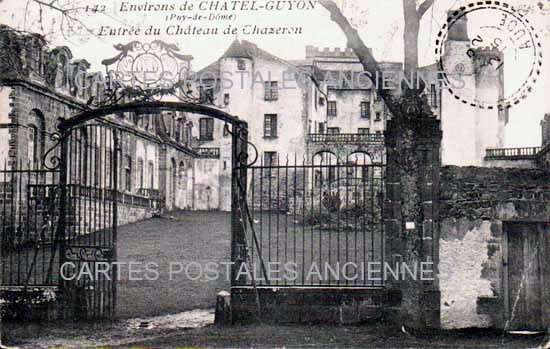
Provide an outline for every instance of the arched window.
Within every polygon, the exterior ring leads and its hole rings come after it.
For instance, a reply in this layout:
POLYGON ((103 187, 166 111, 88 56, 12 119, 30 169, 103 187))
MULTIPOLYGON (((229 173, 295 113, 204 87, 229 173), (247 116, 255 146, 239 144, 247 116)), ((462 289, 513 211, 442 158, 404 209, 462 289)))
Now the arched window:
POLYGON ((148 163, 148 167, 149 185, 149 189, 154 189, 154 163, 151 161, 149 161, 148 163))
POLYGON ((138 186, 140 190, 144 188, 144 163, 142 158, 138 158, 137 166, 138 168, 138 186))
POLYGON ((332 182, 338 179, 337 172, 336 174, 338 162, 337 158, 335 154, 329 151, 320 151, 313 156, 314 174, 314 182, 316 186, 320 185, 327 184, 327 182, 332 182))
POLYGON ((38 131, 36 125, 28 124, 28 132, 27 151, 29 166, 30 168, 35 169, 37 166, 37 159, 38 131))
POLYGON ((33 109, 29 115, 28 124, 27 158, 32 169, 37 169, 41 168, 42 158, 44 154, 45 140, 44 134, 45 132, 45 120, 43 115, 38 109, 33 109))
POLYGON ((171 161, 171 170, 170 168, 171 176, 171 182, 170 186, 171 200, 172 204, 175 205, 177 188, 176 186, 177 182, 177 167, 176 162, 174 158, 172 158, 171 161))
POLYGON ((67 163, 68 167, 67 170, 71 179, 83 185, 87 185, 91 182, 88 178, 88 169, 89 165, 88 161, 89 155, 89 150, 88 135, 85 128, 77 129, 70 136, 68 142, 68 150, 72 155, 67 163))
MULTIPOLYGON (((363 182, 368 180, 369 176, 369 170, 372 172, 372 167, 368 166, 372 164, 372 159, 368 153, 360 151, 352 153, 348 156, 348 163, 351 167, 352 171, 350 171, 349 177, 362 180, 363 182)), ((372 176, 372 173, 370 173, 370 176, 372 176)))

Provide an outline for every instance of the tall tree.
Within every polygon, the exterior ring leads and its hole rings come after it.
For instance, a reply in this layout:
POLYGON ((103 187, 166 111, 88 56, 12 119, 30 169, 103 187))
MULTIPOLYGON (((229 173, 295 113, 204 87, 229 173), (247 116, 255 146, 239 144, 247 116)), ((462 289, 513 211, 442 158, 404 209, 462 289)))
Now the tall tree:
MULTIPOLYGON (((382 263, 392 263, 392 256, 400 256, 398 265, 414 266, 430 260, 439 261, 438 253, 424 237, 437 239, 438 235, 437 226, 433 226, 430 213, 436 203, 439 190, 439 148, 441 137, 438 121, 431 118, 433 115, 425 97, 421 96, 424 86, 413 81, 412 87, 402 83, 401 91, 385 89, 381 80, 383 74, 376 74, 379 70, 379 65, 364 42, 333 0, 320 0, 321 5, 329 11, 333 21, 337 23, 348 39, 348 46, 352 48, 377 88, 378 92, 392 113, 392 120, 388 122, 385 133, 387 170, 385 179, 388 187, 385 199, 392 209, 384 210, 384 219, 390 223, 384 232, 387 259, 382 263)), ((438 287, 404 277, 398 281, 387 280, 388 299, 393 291, 401 296, 394 298, 399 305, 385 308, 389 316, 404 329, 408 327, 416 328, 437 327, 440 320, 438 287)), ((418 37, 421 18, 433 4, 434 0, 426 0, 417 7, 415 0, 403 0, 404 24, 404 72, 409 80, 418 69, 418 37)))
MULTIPOLYGON (((348 41, 348 46, 351 47, 359 59, 365 71, 369 73, 373 84, 379 87, 377 91, 384 100, 389 109, 395 117, 400 117, 405 111, 402 104, 397 101, 396 90, 383 89, 382 74, 376 74, 379 70, 379 65, 362 39, 358 32, 352 25, 348 19, 342 12, 341 8, 332 0, 319 0, 319 3, 330 13, 331 19, 338 25, 345 35, 348 41)), ((408 77, 417 77, 416 73, 418 69, 418 40, 420 25, 420 21, 429 8, 433 6, 435 0, 426 0, 417 7, 416 0, 403 0, 404 27, 404 74, 408 77)), ((422 84, 419 89, 408 91, 417 97, 419 103, 422 103, 419 95, 423 89, 422 84)))

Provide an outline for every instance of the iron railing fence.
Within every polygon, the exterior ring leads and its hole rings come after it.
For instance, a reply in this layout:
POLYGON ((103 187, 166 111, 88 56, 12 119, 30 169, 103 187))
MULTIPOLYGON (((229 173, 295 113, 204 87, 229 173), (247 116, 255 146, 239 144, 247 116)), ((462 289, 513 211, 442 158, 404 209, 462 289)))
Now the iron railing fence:
POLYGON ((488 160, 528 160, 535 159, 542 148, 540 147, 525 147, 521 148, 509 148, 491 149, 487 149, 485 159, 488 160))
POLYGON ((350 162, 344 164, 329 160, 318 164, 279 162, 274 164, 254 166, 248 169, 246 209, 251 218, 243 220, 248 222, 247 239, 249 268, 245 286, 300 287, 380 287, 385 283, 379 275, 369 274, 369 270, 381 268, 384 258, 383 207, 385 166, 381 164, 350 162))
POLYGON ((330 134, 309 134, 308 137, 309 142, 316 143, 325 143, 348 144, 377 144, 384 143, 384 136, 381 134, 372 133, 364 134, 330 134))
POLYGON ((55 244, 56 229, 59 217, 59 171, 53 171, 39 170, 37 165, 20 161, 9 164, 5 163, 0 170, 0 239, 1 247, 0 286, 58 286, 59 246, 55 244))
POLYGON ((98 272, 101 264, 116 261, 116 238, 119 210, 119 203, 125 200, 121 192, 131 192, 135 186, 134 176, 137 160, 132 158, 130 150, 133 145, 129 134, 122 130, 99 124, 80 125, 67 133, 65 142, 66 152, 66 168, 61 169, 66 178, 67 203, 63 243, 62 264, 70 266, 65 269, 66 275, 78 277, 63 281, 69 304, 77 304, 85 301, 80 310, 82 318, 95 318, 113 314, 115 307, 116 287, 112 281, 116 275, 116 267, 110 267, 103 273, 98 272), (89 271, 93 277, 79 277, 81 269, 89 271))

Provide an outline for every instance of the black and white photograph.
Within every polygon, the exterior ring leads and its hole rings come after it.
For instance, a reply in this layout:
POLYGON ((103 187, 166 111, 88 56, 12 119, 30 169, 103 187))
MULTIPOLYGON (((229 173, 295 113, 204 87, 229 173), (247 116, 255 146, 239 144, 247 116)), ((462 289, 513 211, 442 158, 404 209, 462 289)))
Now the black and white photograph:
POLYGON ((0 0, 0 348, 527 348, 550 349, 550 13, 549 0, 0 0))

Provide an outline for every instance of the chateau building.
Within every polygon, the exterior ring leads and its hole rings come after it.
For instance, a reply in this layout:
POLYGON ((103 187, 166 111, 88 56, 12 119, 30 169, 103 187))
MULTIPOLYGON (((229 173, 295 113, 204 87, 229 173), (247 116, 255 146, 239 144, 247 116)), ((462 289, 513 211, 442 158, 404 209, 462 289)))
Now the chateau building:
MULTIPOLYGON (((249 122, 251 142, 258 148, 263 164, 280 161, 289 157, 306 158, 311 162, 316 154, 331 158, 333 162, 345 163, 345 157, 358 152, 366 154, 366 162, 384 163, 384 147, 383 134, 391 114, 368 80, 358 59, 351 49, 332 49, 307 46, 304 60, 284 60, 250 42, 235 40, 220 58, 197 73, 204 89, 224 110, 249 122)), ((475 108, 458 100, 443 87, 443 80, 437 64, 420 68, 419 75, 426 84, 425 93, 435 118, 440 119, 444 135, 441 152, 442 164, 450 165, 493 166, 484 159, 487 149, 503 148, 504 142, 504 127, 507 121, 507 113, 503 110, 475 108)), ((503 93, 503 72, 495 73, 482 64, 482 57, 493 53, 481 50, 472 60, 466 53, 471 46, 467 31, 467 21, 464 17, 451 28, 445 48, 444 58, 446 66, 463 67, 463 93, 485 99, 494 99, 503 93)), ((380 73, 394 78, 394 84, 398 84, 403 63, 380 62, 380 73)), ((211 139, 205 140, 205 144, 220 147, 224 144, 223 127, 213 122, 211 139)))
MULTIPOLYGON (((220 58, 197 73, 201 81, 194 86, 203 100, 248 122, 250 141, 258 151, 258 164, 266 165, 281 164, 299 159, 309 164, 319 162, 335 164, 352 162, 385 163, 384 133, 390 114, 384 103, 371 86, 365 86, 362 66, 351 49, 322 49, 307 45, 304 60, 284 60, 250 42, 235 40, 220 58)), ((130 113, 109 116, 96 122, 115 125, 128 131, 119 165, 119 189, 130 195, 161 199, 166 209, 230 209, 231 175, 231 138, 223 122, 199 115, 167 112, 160 117, 130 113)), ((86 60, 76 59, 67 47, 48 48, 39 35, 19 36, 4 30, 3 39, 6 43, 24 40, 23 51, 17 61, 22 69, 11 70, 6 59, 3 63, 3 87, 0 93, 1 114, 0 160, 12 165, 18 162, 30 162, 31 166, 40 166, 39 160, 54 143, 50 138, 60 118, 65 119, 85 109, 91 98, 101 101, 104 92, 100 84, 83 87, 76 82, 80 75, 92 80, 101 75, 86 72, 90 66, 86 60)), ((492 166, 485 158, 487 148, 502 148, 506 115, 502 111, 476 109, 462 103, 441 87, 437 65, 420 68, 421 77, 426 81, 425 93, 435 117, 440 119, 444 135, 441 152, 442 164, 492 166)), ((446 45, 445 58, 453 64, 465 67, 465 88, 474 88, 477 94, 485 95, 502 91, 502 76, 491 75, 476 61, 466 55, 469 45, 466 19, 453 26, 446 45)), ((380 62, 381 74, 399 74, 403 64, 392 62, 380 62)), ((191 70, 191 56, 185 64, 191 70)))

